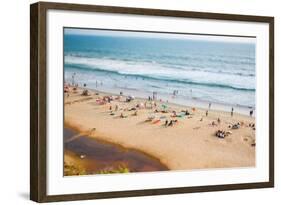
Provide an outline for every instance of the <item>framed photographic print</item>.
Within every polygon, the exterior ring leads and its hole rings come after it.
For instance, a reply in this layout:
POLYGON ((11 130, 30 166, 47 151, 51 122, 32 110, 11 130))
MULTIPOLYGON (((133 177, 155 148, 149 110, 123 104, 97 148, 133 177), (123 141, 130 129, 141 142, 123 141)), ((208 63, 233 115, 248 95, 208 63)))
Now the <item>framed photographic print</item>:
POLYGON ((274 187, 274 21, 273 17, 132 8, 39 2, 31 5, 30 31, 31 93, 30 107, 31 111, 30 189, 32 201, 43 202, 183 193, 274 187))

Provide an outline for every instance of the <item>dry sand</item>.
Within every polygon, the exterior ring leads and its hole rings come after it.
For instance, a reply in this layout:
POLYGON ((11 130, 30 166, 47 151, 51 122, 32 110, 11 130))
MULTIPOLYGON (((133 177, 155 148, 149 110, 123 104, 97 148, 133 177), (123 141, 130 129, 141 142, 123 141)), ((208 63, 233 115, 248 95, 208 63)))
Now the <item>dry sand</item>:
POLYGON ((80 87, 76 92, 71 91, 69 94, 65 94, 64 111, 66 125, 95 138, 101 139, 121 145, 127 148, 133 148, 144 152, 157 158, 171 170, 182 170, 212 168, 247 167, 255 166, 255 131, 247 124, 255 122, 255 118, 235 113, 232 118, 229 112, 217 111, 210 110, 207 118, 205 115, 206 110, 198 109, 193 113, 191 107, 165 103, 170 111, 174 110, 178 113, 182 110, 188 109, 191 114, 190 118, 186 117, 180 118, 171 118, 172 113, 154 113, 155 109, 162 110, 161 102, 156 101, 157 107, 152 109, 148 108, 138 109, 137 116, 133 116, 134 111, 124 111, 124 109, 132 108, 139 103, 143 103, 147 100, 138 98, 130 102, 125 102, 125 97, 102 105, 97 104, 97 99, 109 94, 100 92, 96 95, 94 90, 90 91, 90 96, 81 96, 82 91, 80 87), (215 136, 215 132, 219 129, 232 132, 233 133, 222 139, 215 136), (165 119, 177 119, 178 123, 171 127, 164 127, 165 119), (244 123, 239 129, 230 129, 228 126, 237 122, 244 123), (149 116, 156 116, 152 122, 145 122, 149 116), (219 125, 211 126, 213 120, 216 124, 219 117, 221 121, 219 125), (166 116, 159 123, 153 123, 162 116, 166 116), (115 115, 110 115, 110 105, 115 115), (115 105, 118 105, 119 110, 115 113, 115 105), (126 118, 119 118, 122 112, 126 118))

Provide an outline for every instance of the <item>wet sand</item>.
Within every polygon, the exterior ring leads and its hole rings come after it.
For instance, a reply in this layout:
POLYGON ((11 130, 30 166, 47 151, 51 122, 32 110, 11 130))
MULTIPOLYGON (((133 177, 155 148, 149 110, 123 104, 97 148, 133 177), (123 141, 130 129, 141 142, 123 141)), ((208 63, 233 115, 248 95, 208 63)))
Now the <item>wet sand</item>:
POLYGON ((107 142, 100 140, 95 139, 85 135, 81 135, 69 128, 64 128, 64 142, 65 162, 71 165, 75 166, 79 165, 87 174, 92 174, 97 173, 101 171, 108 171, 117 169, 120 167, 124 167, 128 168, 130 172, 137 172, 160 171, 165 171, 169 169, 166 166, 160 163, 160 161, 153 157, 139 151, 132 149, 127 149, 118 145, 107 142))

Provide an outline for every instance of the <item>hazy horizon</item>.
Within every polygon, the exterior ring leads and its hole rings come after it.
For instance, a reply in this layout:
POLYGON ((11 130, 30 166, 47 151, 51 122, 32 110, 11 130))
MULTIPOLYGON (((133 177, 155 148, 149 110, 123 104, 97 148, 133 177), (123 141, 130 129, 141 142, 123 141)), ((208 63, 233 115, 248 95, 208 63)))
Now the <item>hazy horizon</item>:
POLYGON ((199 34, 191 34, 183 33, 181 34, 157 32, 153 31, 149 32, 150 31, 128 31, 124 30, 124 31, 96 29, 91 29, 71 28, 64 28, 64 35, 77 35, 98 36, 103 36, 122 37, 149 38, 168 39, 189 40, 206 41, 219 42, 238 43, 242 43, 255 44, 257 38, 253 37, 243 37, 223 36, 219 35, 215 36, 210 34, 211 35, 199 34))

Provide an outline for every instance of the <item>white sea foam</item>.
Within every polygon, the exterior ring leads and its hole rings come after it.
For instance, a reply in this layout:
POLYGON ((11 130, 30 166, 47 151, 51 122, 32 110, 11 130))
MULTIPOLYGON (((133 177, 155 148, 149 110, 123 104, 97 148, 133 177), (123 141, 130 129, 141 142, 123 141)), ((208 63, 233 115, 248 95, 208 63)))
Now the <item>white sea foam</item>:
POLYGON ((252 76, 245 76, 241 75, 234 78, 232 74, 226 73, 222 73, 208 72, 192 68, 185 67, 185 69, 178 69, 164 65, 159 64, 155 62, 150 63, 146 62, 116 60, 105 58, 93 58, 83 57, 69 56, 65 56, 65 64, 70 65, 83 66, 88 69, 106 71, 110 72, 114 72, 123 75, 129 75, 152 78, 160 80, 164 80, 173 81, 181 83, 194 84, 205 86, 216 86, 236 89, 247 90, 255 90, 255 78, 252 76))

